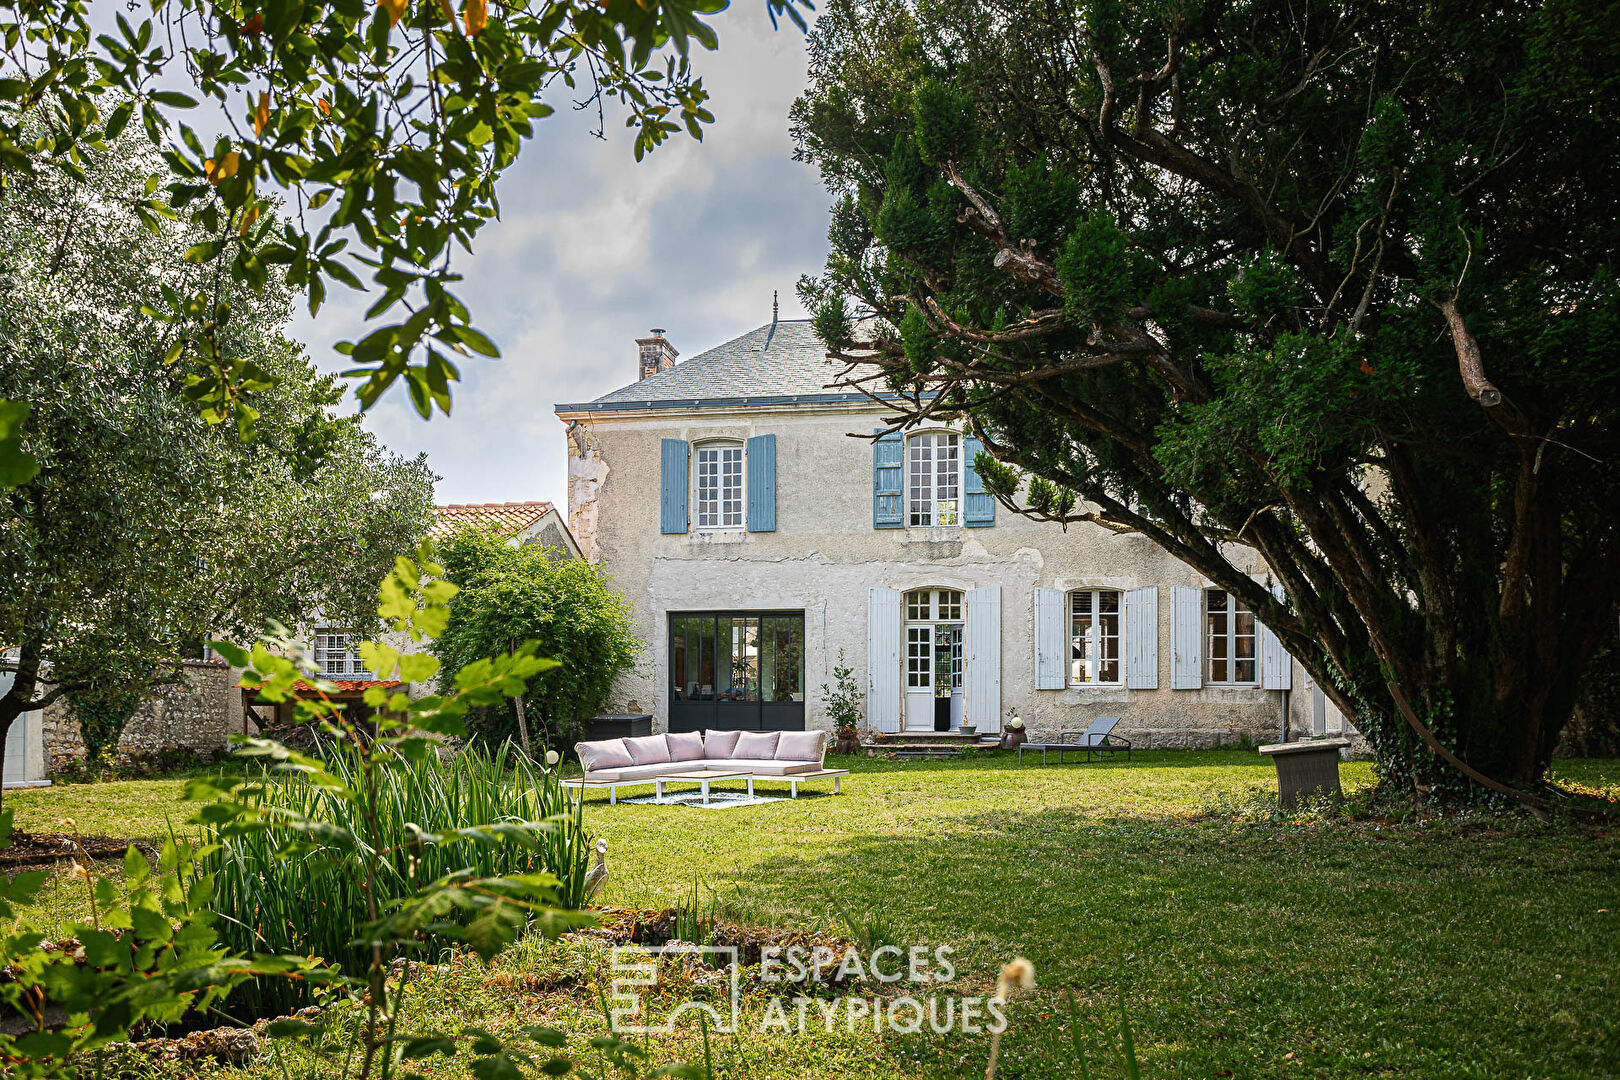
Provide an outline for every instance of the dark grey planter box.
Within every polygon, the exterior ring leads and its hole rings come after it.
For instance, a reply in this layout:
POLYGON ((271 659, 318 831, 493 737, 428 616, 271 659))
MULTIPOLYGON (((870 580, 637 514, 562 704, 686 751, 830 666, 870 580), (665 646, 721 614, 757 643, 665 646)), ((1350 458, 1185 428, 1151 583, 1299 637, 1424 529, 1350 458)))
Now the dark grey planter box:
POLYGON ((1260 753, 1271 757, 1276 767, 1278 779, 1279 805, 1286 809, 1295 808, 1300 796, 1326 795, 1333 798, 1342 798, 1338 768, 1341 750, 1350 746, 1350 739, 1330 739, 1263 745, 1258 748, 1260 753))
POLYGON ((586 741, 591 741, 627 737, 635 737, 652 735, 652 714, 599 714, 586 721, 586 741))

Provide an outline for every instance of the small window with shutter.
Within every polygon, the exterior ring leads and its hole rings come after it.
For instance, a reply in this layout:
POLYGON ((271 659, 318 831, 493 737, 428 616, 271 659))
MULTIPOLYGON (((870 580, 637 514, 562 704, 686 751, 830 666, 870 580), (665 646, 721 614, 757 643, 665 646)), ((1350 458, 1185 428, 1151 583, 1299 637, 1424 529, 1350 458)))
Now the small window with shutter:
POLYGON ((696 505, 696 529, 701 532, 740 529, 744 526, 744 447, 734 443, 709 443, 695 447, 694 501, 696 505))

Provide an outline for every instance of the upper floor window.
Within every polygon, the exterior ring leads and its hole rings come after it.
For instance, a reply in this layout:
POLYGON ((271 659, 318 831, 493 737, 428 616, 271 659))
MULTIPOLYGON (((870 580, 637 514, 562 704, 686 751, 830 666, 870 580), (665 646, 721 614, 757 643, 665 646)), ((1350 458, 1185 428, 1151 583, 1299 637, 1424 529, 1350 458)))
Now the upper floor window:
POLYGON ((723 444, 702 445, 696 449, 696 482, 697 526, 698 530, 737 529, 744 527, 744 448, 737 444, 723 444))
POLYGON ((1114 589, 1076 590, 1070 594, 1070 685, 1085 685, 1119 683, 1124 678, 1120 654, 1121 593, 1114 589))
POLYGON ((314 667, 319 674, 330 677, 363 677, 369 675, 353 648, 352 636, 346 631, 327 628, 318 630, 314 635, 314 667))
POLYGON ((1220 684, 1252 684, 1258 681, 1257 644, 1257 625, 1254 615, 1236 595, 1220 589, 1207 589, 1205 593, 1206 622, 1208 645, 1208 682, 1220 684))
POLYGON ((961 484, 962 478, 960 437, 955 432, 912 435, 908 443, 909 487, 908 522, 911 527, 955 526, 961 525, 961 484))

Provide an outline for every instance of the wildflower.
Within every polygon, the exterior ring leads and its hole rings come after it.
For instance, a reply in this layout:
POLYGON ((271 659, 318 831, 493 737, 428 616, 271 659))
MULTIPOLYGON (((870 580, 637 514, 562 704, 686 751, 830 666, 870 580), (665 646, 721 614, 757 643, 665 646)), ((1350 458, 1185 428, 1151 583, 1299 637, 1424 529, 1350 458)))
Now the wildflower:
POLYGON ((69 879, 80 880, 88 884, 92 882, 92 878, 88 870, 75 859, 71 863, 68 873, 69 879))
POLYGON ((1016 957, 1003 966, 997 982, 995 999, 1002 1002, 1008 1001, 1014 992, 1033 990, 1035 986, 1035 971, 1031 962, 1021 957, 1016 957))
POLYGON ((547 750, 545 757, 546 766, 554 766, 560 761, 560 754, 554 750, 547 750))

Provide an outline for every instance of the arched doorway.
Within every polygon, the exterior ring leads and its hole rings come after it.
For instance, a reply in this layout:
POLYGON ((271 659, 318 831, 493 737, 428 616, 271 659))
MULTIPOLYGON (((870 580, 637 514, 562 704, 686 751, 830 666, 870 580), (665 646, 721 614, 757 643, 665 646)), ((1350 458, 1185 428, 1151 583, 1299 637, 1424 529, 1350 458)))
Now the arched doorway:
POLYGON ((948 731, 960 726, 963 714, 963 592, 946 588, 908 590, 903 599, 904 633, 903 675, 904 699, 904 728, 908 731, 948 731))

